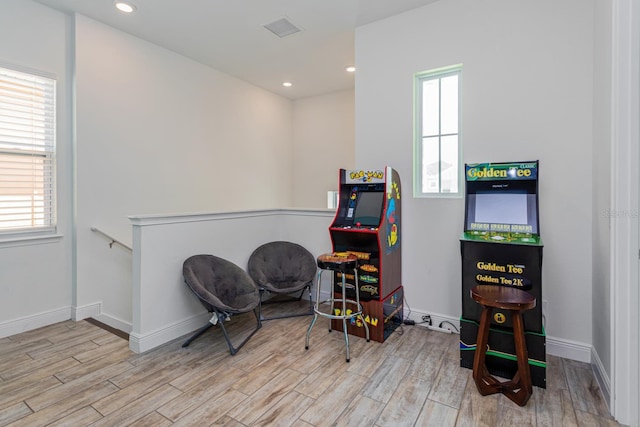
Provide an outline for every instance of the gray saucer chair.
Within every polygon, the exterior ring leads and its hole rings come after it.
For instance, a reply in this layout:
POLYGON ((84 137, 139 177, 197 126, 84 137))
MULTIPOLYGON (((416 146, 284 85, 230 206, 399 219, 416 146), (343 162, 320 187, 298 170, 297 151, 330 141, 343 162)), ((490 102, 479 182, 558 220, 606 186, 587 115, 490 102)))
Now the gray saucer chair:
POLYGON ((210 321, 185 342, 182 347, 187 346, 216 323, 221 327, 231 355, 235 355, 240 348, 261 328, 260 301, 260 291, 252 279, 242 268, 227 260, 211 255, 193 255, 183 262, 183 276, 186 284, 210 313, 215 314, 214 323, 210 321), (253 310, 257 320, 256 328, 238 344, 234 347, 224 325, 225 321, 233 314, 246 313, 253 310))
POLYGON ((262 320, 266 320, 309 315, 313 314, 313 304, 311 298, 311 289, 317 270, 317 266, 315 258, 307 249, 298 244, 286 241, 273 241, 262 245, 253 251, 248 262, 248 272, 260 290, 261 304, 265 304, 297 301, 301 300, 305 290, 308 291, 310 308, 308 312, 299 313, 299 312, 267 317, 262 316, 262 320), (273 294, 272 298, 265 299, 265 294, 273 294), (285 297, 276 297, 281 295, 285 297))

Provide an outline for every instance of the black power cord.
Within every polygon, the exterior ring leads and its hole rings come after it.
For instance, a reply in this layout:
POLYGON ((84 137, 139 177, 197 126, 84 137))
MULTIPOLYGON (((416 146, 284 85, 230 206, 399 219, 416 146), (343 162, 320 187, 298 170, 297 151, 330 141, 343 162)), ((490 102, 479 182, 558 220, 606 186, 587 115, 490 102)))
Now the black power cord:
POLYGON ((424 315, 422 316, 422 320, 421 322, 417 322, 414 320, 410 318, 411 310, 411 309, 406 299, 403 294, 403 302, 406 307, 407 307, 408 311, 405 318, 402 323, 404 325, 412 326, 418 324, 425 324, 432 325, 432 321, 430 315, 424 315))
POLYGON ((415 325, 415 321, 409 318, 411 313, 411 309, 403 293, 403 302, 405 306, 406 306, 408 310, 407 317, 403 320, 403 324, 406 325, 415 325))
POLYGON ((447 320, 440 322, 439 327, 439 328, 444 329, 446 329, 442 327, 444 326, 442 325, 447 324, 451 326, 455 331, 455 332, 459 334, 459 330, 458 329, 454 324, 449 321, 445 321, 447 320))
POLYGON ((405 319, 403 323, 407 325, 425 324, 432 325, 432 321, 430 315, 424 315, 422 316, 422 320, 421 322, 417 322, 414 320, 409 318, 405 319))

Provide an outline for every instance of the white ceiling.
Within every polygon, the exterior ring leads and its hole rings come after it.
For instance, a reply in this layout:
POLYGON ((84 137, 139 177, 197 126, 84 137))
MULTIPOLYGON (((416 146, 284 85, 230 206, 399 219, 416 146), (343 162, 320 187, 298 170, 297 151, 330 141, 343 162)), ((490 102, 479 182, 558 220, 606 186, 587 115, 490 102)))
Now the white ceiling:
POLYGON ((135 13, 127 15, 115 9, 113 0, 35 0, 40 3, 67 12, 76 12, 176 52, 272 92, 294 99, 354 88, 354 76, 344 71, 346 66, 354 64, 354 31, 356 27, 431 3, 438 0, 131 0, 138 7, 135 13), (303 30, 281 39, 262 26, 284 17, 303 30), (283 81, 291 81, 294 85, 288 89, 282 86, 283 81))

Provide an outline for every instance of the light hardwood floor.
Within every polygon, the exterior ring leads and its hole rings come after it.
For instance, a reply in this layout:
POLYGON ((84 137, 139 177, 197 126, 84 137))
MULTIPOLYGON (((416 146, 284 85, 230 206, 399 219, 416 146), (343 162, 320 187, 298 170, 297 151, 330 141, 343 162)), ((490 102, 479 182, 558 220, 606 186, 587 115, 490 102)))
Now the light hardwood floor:
MULTIPOLYGON (((548 356, 547 389, 537 388, 526 406, 521 408, 501 395, 481 396, 476 389, 469 369, 459 367, 458 335, 431 331, 419 326, 405 326, 395 331, 383 344, 351 336, 351 362, 345 363, 344 335, 335 331, 328 334, 327 319, 319 319, 312 332, 309 351, 304 348, 305 334, 311 317, 264 321, 263 326, 237 355, 230 356, 219 328, 213 328, 186 348, 181 348, 182 339, 142 354, 130 353, 127 341, 86 321, 68 321, 5 338, 0 338, 0 426, 126 426, 331 426, 615 426, 588 364, 548 356)), ((254 316, 247 314, 235 317, 227 324, 235 334, 250 326, 254 316)))

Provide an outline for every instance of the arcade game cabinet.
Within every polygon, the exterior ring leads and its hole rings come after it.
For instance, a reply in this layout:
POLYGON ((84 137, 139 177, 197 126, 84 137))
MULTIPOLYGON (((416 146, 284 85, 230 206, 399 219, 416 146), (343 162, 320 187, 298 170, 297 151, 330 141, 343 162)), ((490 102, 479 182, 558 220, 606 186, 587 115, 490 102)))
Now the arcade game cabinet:
MULTIPOLYGON (((470 290, 477 285, 493 285, 514 287, 527 291, 537 299, 536 307, 524 313, 525 334, 533 386, 546 388, 546 362, 545 333, 542 314, 542 289, 541 274, 543 246, 539 230, 538 201, 538 161, 515 163, 465 164, 466 187, 465 200, 465 226, 461 241, 462 269, 462 310, 460 339, 461 367, 473 368, 476 339, 482 308, 470 297, 470 290)), ((511 320, 509 312, 495 311, 490 330, 486 364, 491 374, 511 379, 517 370, 511 320)))
MULTIPOLYGON (((338 205, 335 217, 329 231, 334 252, 347 252, 355 254, 360 261, 357 268, 360 301, 363 307, 363 317, 368 326, 371 340, 382 342, 403 322, 403 293, 401 273, 401 192, 399 174, 389 166, 382 170, 340 170, 338 205)), ((365 337, 365 331, 360 319, 352 319, 347 326, 347 332, 356 336, 365 337)), ((345 274, 347 298, 355 299, 355 279, 353 274, 345 274)), ((334 272, 334 292, 337 297, 341 297, 342 272, 334 272)), ((332 329, 342 331, 342 321, 332 320, 332 329)))

